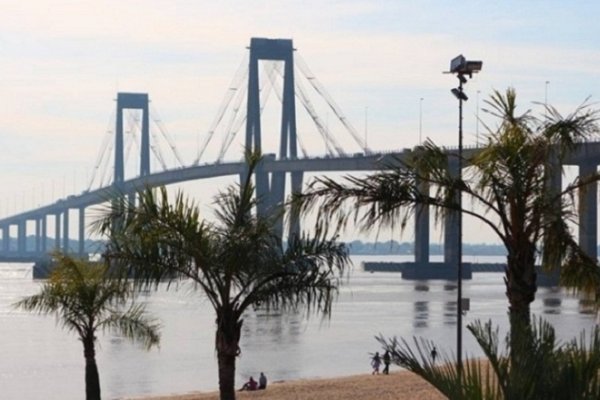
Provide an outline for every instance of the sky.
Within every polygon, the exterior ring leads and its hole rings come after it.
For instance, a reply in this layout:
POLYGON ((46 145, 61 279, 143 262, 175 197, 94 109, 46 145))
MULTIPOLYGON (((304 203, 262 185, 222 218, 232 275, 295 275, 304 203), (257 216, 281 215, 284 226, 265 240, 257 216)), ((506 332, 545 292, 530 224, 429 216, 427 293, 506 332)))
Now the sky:
MULTIPOLYGON (((460 54, 472 60, 483 60, 483 70, 464 86, 469 99, 464 108, 464 145, 475 145, 484 128, 476 119, 494 125, 484 111, 484 100, 495 90, 517 89, 519 110, 538 110, 545 101, 567 114, 589 97, 596 103, 600 97, 600 2, 590 1, 356 1, 180 1, 136 0, 120 1, 0 0, 0 181, 0 218, 86 189, 96 169, 102 143, 112 137, 116 92, 147 92, 159 117, 186 164, 192 164, 244 57, 251 37, 293 39, 296 50, 372 150, 390 151, 414 146, 427 137, 444 146, 457 146, 457 102, 449 90, 457 85, 456 77, 445 74, 451 59, 460 54)), ((182 189, 208 205, 215 190, 228 182, 218 180, 186 184, 182 189)), ((335 116, 326 110, 321 115, 348 152, 358 151, 347 132, 335 131, 335 116)), ((493 235, 483 232, 474 224, 465 224, 465 242, 494 242, 493 235)), ((308 135, 303 139, 314 156, 326 152, 321 139, 308 135)), ((241 145, 232 145, 224 160, 238 160, 242 153, 241 145)), ((203 163, 216 159, 217 149, 209 150, 203 163)), ((305 115, 298 130, 311 131, 305 115)), ((275 149, 276 133, 267 143, 275 149)), ((175 156, 167 155, 166 159, 174 166, 175 156)))

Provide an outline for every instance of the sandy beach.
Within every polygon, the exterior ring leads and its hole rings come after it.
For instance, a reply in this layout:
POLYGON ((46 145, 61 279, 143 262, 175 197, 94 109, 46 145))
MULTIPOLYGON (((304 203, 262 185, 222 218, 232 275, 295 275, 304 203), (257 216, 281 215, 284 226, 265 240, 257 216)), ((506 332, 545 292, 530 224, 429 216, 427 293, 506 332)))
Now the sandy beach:
MULTIPOLYGON (((343 399, 362 400, 440 400, 445 398, 430 385, 422 379, 411 373, 404 371, 392 373, 388 375, 359 375, 329 379, 302 380, 270 383, 266 391, 238 392, 237 399, 286 400, 339 400, 343 399)), ((218 400, 219 396, 217 392, 203 393, 176 394, 168 396, 137 398, 128 398, 134 400, 218 400)))

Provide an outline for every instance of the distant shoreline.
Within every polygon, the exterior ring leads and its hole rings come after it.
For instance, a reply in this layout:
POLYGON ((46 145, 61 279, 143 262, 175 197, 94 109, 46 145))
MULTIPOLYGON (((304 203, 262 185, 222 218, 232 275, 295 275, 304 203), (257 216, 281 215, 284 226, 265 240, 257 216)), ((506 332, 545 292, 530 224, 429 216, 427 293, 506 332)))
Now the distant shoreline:
MULTIPOLYGON (((398 242, 393 240, 384 242, 363 242, 359 240, 345 242, 349 249, 350 255, 378 255, 385 256, 404 255, 409 256, 414 255, 414 243, 410 242, 398 242)), ((506 249, 502 244, 484 244, 486 243, 477 244, 463 243, 463 255, 478 256, 507 256, 506 249)), ((433 243, 429 245, 429 255, 444 255, 444 248, 443 244, 433 243)))

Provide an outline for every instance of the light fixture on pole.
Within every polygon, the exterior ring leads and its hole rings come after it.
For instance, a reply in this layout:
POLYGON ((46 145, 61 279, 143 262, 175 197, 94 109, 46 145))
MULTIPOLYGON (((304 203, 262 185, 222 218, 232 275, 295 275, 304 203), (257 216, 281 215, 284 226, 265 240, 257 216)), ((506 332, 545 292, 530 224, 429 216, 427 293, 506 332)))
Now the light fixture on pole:
MULTIPOLYGON (((463 90, 463 86, 473 74, 481 71, 482 65, 482 61, 468 61, 462 54, 451 60, 449 73, 456 74, 459 81, 459 87, 451 89, 451 93, 459 100, 459 120, 458 129, 459 133, 458 154, 458 179, 462 179, 463 126, 463 102, 469 100, 463 90)), ((458 214, 457 234, 458 238, 457 261, 457 365, 459 372, 462 373, 462 315, 463 309, 462 286, 462 211, 462 193, 459 193, 457 198, 458 214)))

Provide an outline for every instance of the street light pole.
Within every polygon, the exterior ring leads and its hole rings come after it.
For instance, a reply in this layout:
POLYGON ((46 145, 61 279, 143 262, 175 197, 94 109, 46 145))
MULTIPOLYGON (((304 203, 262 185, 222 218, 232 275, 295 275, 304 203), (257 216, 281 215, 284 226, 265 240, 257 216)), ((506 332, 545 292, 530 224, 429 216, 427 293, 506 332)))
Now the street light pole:
POLYGON ((422 143, 422 103, 424 99, 424 98, 421 97, 419 103, 419 145, 423 144, 422 143))
MULTIPOLYGON (((459 373, 462 373, 462 288, 462 218, 462 193, 459 191, 457 202, 459 211, 457 228, 458 242, 457 256, 458 260, 457 269, 457 347, 457 357, 459 373)), ((458 149, 458 178, 460 182, 462 179, 463 142, 463 102, 466 98, 463 91, 463 80, 459 74, 459 79, 460 83, 458 88, 460 95, 458 99, 459 103, 459 115, 458 128, 459 132, 458 149)))
MULTIPOLYGON (((458 129, 459 133, 458 154, 458 180, 462 181, 463 153, 463 102, 469 100, 463 90, 463 86, 467 81, 467 77, 471 78, 473 73, 479 72, 482 67, 482 61, 467 61, 464 56, 460 55, 451 60, 449 73, 456 74, 459 81, 459 87, 451 90, 452 94, 459 100, 459 118, 458 129)), ((462 287, 463 264, 462 261, 462 192, 459 190, 457 201, 457 210, 458 214, 457 229, 458 242, 457 255, 457 369, 460 377, 462 374, 462 322, 463 310, 462 287)))

